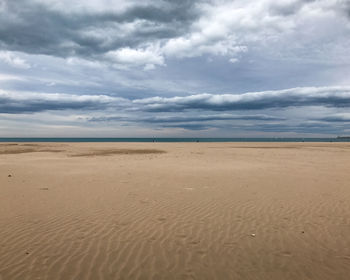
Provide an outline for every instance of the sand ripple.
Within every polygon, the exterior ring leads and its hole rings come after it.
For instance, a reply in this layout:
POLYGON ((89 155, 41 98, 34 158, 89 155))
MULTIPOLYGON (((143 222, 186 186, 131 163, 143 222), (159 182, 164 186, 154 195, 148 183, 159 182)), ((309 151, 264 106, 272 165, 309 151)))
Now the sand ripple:
MULTIPOLYGON (((0 280, 51 279, 254 279, 349 279, 350 265, 350 192, 348 186, 350 175, 346 170, 350 163, 350 152, 338 153, 334 147, 314 150, 309 147, 293 150, 289 148, 267 149, 225 149, 225 143, 220 148, 210 149, 204 145, 174 146, 165 144, 159 148, 168 152, 159 154, 137 153, 132 158, 126 153, 116 153, 108 157, 69 157, 59 154, 33 155, 3 155, 7 160, 0 163, 0 195, 2 211, 0 215, 0 280)), ((140 148, 133 146, 128 150, 153 150, 150 144, 140 148)), ((65 149, 71 154, 82 152, 68 145, 65 149)), ((123 145, 112 151, 127 149, 123 145)))

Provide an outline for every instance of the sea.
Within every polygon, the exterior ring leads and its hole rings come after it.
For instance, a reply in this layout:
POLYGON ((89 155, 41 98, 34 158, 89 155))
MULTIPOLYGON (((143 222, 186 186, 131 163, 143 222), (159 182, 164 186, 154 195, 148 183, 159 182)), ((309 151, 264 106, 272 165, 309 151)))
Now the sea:
POLYGON ((0 142, 350 142, 350 137, 344 137, 342 138, 0 138, 0 142))

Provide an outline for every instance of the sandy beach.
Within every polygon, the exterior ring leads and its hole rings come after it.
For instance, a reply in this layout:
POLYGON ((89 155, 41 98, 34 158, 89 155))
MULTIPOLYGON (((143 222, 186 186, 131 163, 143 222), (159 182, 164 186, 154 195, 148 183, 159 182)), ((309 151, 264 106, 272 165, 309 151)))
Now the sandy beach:
POLYGON ((350 278, 350 143, 0 143, 0 280, 67 279, 252 279, 344 280, 350 278))

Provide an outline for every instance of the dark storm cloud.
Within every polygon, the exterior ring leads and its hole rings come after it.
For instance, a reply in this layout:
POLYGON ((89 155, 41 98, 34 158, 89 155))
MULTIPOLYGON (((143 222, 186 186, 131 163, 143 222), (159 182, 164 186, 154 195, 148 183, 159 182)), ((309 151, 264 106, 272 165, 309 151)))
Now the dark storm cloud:
POLYGON ((239 120, 266 120, 270 121, 279 120, 284 120, 285 118, 276 117, 267 115, 206 115, 202 116, 156 116, 148 117, 130 118, 126 117, 114 116, 94 117, 89 119, 89 121, 96 122, 122 121, 135 121, 149 123, 172 123, 187 122, 185 123, 191 122, 216 121, 239 120))
POLYGON ((219 114, 214 115, 184 116, 175 115, 171 116, 160 116, 154 115, 146 117, 138 116, 140 117, 131 116, 127 117, 123 116, 110 116, 94 117, 87 120, 93 122, 109 122, 128 123, 126 122, 141 123, 153 126, 167 128, 181 128, 187 130, 206 130, 210 128, 216 128, 224 126, 223 121, 227 126, 227 121, 233 121, 237 120, 242 121, 278 121, 285 120, 285 118, 278 117, 267 115, 260 114, 254 115, 239 115, 219 114))
POLYGON ((275 14, 283 16, 287 16, 292 15, 296 13, 305 5, 316 1, 314 0, 298 0, 296 1, 290 1, 286 3, 280 3, 277 1, 270 6, 270 12, 273 14, 275 14))
POLYGON ((350 1, 348 0, 341 0, 337 1, 337 8, 343 12, 343 14, 345 14, 349 19, 350 21, 350 1))
POLYGON ((225 111, 236 110, 257 110, 273 108, 281 108, 307 106, 318 106, 344 108, 350 107, 350 88, 334 87, 324 88, 299 88, 277 91, 256 92, 241 94, 226 94, 222 95, 204 94, 193 95, 184 97, 178 97, 166 98, 156 97, 145 99, 135 100, 134 103, 143 105, 145 110, 152 112, 165 112, 191 110, 195 109, 200 110, 225 111))
POLYGON ((249 130, 254 131, 280 133, 280 132, 299 133, 309 133, 330 134, 341 133, 345 129, 350 127, 336 126, 328 124, 320 123, 314 122, 316 123, 310 122, 312 123, 303 123, 292 125, 284 123, 276 124, 260 124, 256 126, 252 126, 249 128, 245 128, 245 130, 249 130))
POLYGON ((196 6, 197 1, 153 1, 135 5, 122 12, 115 12, 107 10, 98 12, 86 11, 71 13, 61 10, 51 8, 48 4, 38 3, 27 0, 0 0, 3 8, 0 12, 0 48, 3 49, 33 54, 43 54, 63 57, 78 56, 93 58, 93 56, 123 47, 132 47, 155 40, 177 36, 187 31, 189 26, 199 15, 196 6), (124 23, 138 23, 134 30, 128 31, 123 27, 124 23))
MULTIPOLYGON (((195 131, 200 130, 206 130, 214 127, 213 125, 204 124, 200 123, 193 123, 185 124, 187 123, 183 123, 181 124, 163 124, 162 127, 165 128, 181 128, 187 130, 191 130, 195 131)), ((216 127, 217 129, 217 126, 215 126, 216 127)))
POLYGON ((350 126, 345 124, 339 125, 331 125, 326 123, 314 122, 313 121, 309 122, 307 121, 303 123, 291 124, 287 122, 283 122, 269 123, 258 121, 245 125, 239 123, 237 127, 235 123, 231 125, 228 123, 221 124, 215 123, 215 124, 203 122, 187 123, 179 123, 171 124, 167 123, 159 124, 160 127, 169 128, 181 128, 187 130, 205 130, 213 128, 219 128, 229 130, 234 130, 238 128, 242 131, 255 131, 267 133, 301 133, 305 134, 309 133, 320 134, 324 133, 329 134, 339 134, 346 129, 350 129, 350 126))
POLYGON ((346 123, 350 123, 350 115, 349 113, 345 114, 347 113, 343 114, 340 114, 332 115, 321 118, 315 119, 315 120, 327 122, 337 122, 342 123, 340 122, 346 123))
POLYGON ((24 96, 2 93, 0 91, 0 113, 15 114, 40 112, 52 110, 56 111, 59 110, 102 110, 112 104, 122 100, 123 99, 112 98, 105 96, 93 96, 58 94, 28 94, 24 96))
MULTIPOLYGON (((138 112, 166 112, 199 110, 204 111, 257 110, 273 108, 280 109, 291 107, 320 106, 338 108, 346 108, 350 107, 350 88, 346 87, 326 87, 322 88, 297 88, 278 91, 254 92, 242 94, 226 94, 222 95, 206 94, 200 94, 183 97, 174 97, 170 98, 156 97, 132 100, 105 95, 84 95, 36 93, 38 94, 13 94, 0 92, 0 113, 38 112, 48 110, 65 110, 69 109, 86 110, 100 110, 107 107, 112 110, 122 110, 129 114, 138 114, 138 112)), ((192 115, 168 116, 136 117, 138 121, 159 123, 207 121, 222 120, 277 120, 278 118, 266 115, 221 115, 190 116, 192 115)), ((110 116, 95 118, 89 119, 93 121, 108 121, 115 120, 120 117, 110 116)))

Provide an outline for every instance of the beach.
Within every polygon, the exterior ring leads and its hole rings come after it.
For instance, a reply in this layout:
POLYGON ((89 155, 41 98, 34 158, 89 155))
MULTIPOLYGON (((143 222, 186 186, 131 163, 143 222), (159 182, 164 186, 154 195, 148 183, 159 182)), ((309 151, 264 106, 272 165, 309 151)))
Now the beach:
POLYGON ((350 143, 0 143, 0 280, 51 279, 257 279, 349 280, 350 270, 350 143))

